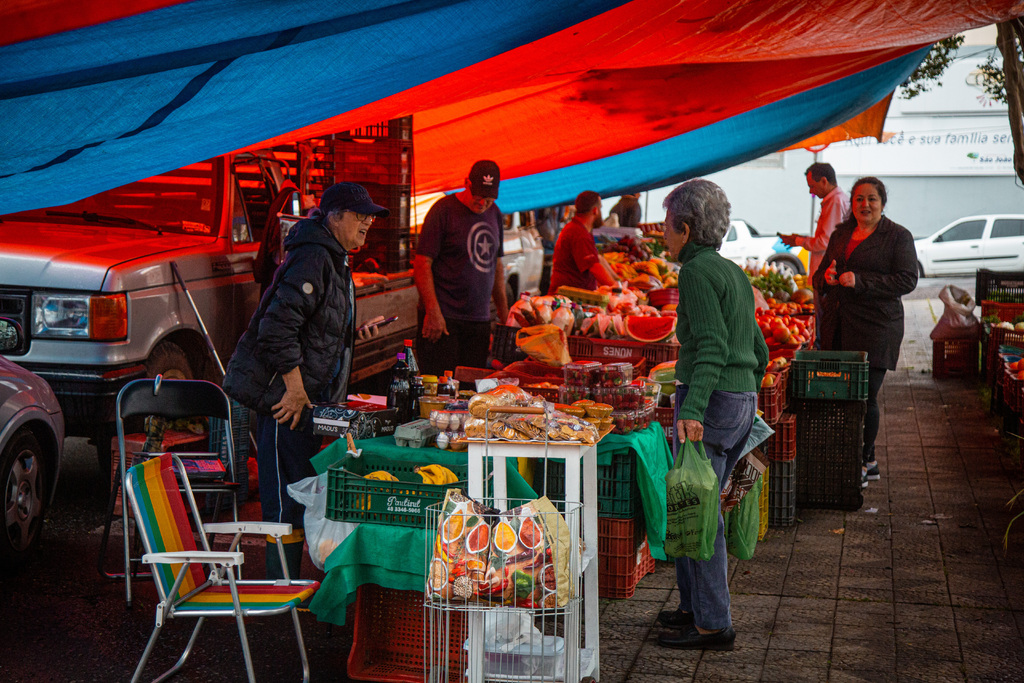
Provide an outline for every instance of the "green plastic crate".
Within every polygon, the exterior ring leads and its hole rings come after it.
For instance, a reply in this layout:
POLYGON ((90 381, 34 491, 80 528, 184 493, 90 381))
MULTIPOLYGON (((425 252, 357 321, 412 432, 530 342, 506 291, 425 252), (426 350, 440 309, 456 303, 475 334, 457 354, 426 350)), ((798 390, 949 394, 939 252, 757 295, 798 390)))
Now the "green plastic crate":
POLYGON ((844 400, 864 400, 868 397, 869 371, 866 352, 858 351, 816 351, 807 350, 796 352, 792 365, 790 383, 793 397, 799 399, 844 400))
MULTIPOLYGON (((611 463, 607 465, 597 464, 598 515, 611 518, 632 519, 642 510, 637 474, 636 454, 630 447, 624 447, 611 452, 611 463)), ((552 497, 561 497, 565 491, 565 469, 564 460, 549 458, 547 465, 547 496, 552 497)), ((535 478, 539 482, 543 482, 543 462, 538 460, 535 478)), ((541 493, 541 488, 535 486, 535 490, 541 493)))
POLYGON ((405 461, 367 454, 358 458, 346 457, 328 468, 328 478, 326 518, 338 521, 424 528, 427 506, 442 502, 449 488, 465 488, 469 465, 446 465, 460 480, 459 484, 439 485, 424 484, 413 468, 429 464, 421 461, 405 461), (397 482, 389 481, 367 480, 362 476, 378 470, 388 471, 398 478, 397 482))

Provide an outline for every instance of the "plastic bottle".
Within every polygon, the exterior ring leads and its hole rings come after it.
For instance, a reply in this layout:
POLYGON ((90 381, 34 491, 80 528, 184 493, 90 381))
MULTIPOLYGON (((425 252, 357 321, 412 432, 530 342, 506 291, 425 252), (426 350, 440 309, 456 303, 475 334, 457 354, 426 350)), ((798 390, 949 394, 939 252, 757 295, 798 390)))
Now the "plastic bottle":
POLYGON ((409 372, 404 353, 398 353, 396 363, 392 369, 392 380, 388 391, 387 402, 388 408, 397 408, 397 424, 404 424, 410 420, 410 395, 409 372))
POLYGON ((410 420, 414 420, 421 417, 420 412, 420 405, 419 401, 424 393, 424 387, 423 378, 419 375, 411 377, 410 388, 410 420))
POLYGON ((437 386, 437 397, 440 398, 451 397, 450 389, 447 376, 439 376, 437 386))
POLYGON ((413 351, 413 340, 407 338, 404 342, 404 352, 406 357, 406 361, 409 371, 410 377, 420 374, 420 369, 413 351))

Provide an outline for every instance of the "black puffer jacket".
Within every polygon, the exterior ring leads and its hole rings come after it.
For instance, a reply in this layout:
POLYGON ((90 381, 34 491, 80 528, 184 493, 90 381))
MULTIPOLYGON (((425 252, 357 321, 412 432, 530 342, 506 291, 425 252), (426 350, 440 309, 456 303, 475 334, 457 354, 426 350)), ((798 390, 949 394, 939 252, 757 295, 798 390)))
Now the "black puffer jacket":
POLYGON ((224 389, 229 396, 263 415, 271 415, 271 407, 279 401, 286 390, 281 375, 299 366, 306 392, 311 401, 325 400, 339 402, 345 400, 351 365, 355 312, 352 278, 348 262, 348 253, 318 219, 307 219, 298 223, 285 240, 287 255, 240 340, 227 368, 224 389))

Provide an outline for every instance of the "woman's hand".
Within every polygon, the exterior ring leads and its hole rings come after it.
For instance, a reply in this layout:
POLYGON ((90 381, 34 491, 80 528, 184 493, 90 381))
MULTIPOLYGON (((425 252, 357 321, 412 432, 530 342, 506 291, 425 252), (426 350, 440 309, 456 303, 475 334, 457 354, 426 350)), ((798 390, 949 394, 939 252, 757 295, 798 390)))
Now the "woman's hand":
POLYGON ((838 276, 838 284, 842 286, 851 288, 855 287, 856 281, 855 274, 851 271, 846 271, 838 276))
POLYGON ((379 330, 377 325, 385 320, 384 316, 377 316, 364 323, 356 332, 357 339, 364 341, 379 336, 379 330))
POLYGON ((702 423, 696 420, 685 419, 683 420, 678 420, 676 424, 677 433, 682 437, 680 441, 702 441, 704 429, 702 423))
POLYGON ((824 274, 824 279, 826 284, 831 285, 835 285, 838 283, 837 276, 836 260, 833 260, 827 268, 824 274))

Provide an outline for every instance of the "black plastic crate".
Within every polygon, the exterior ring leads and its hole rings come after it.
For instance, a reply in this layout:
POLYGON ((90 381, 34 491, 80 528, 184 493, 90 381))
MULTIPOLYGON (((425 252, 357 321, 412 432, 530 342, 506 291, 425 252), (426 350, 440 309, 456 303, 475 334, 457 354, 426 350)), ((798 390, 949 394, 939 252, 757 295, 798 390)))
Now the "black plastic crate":
POLYGON ((791 526, 795 523, 796 493, 795 483, 796 479, 796 461, 773 461, 770 466, 771 473, 768 479, 768 525, 772 527, 784 527, 791 526))
POLYGON ((851 510, 858 510, 863 503, 861 483, 864 419, 866 412, 866 401, 838 401, 794 399, 790 407, 797 417, 796 500, 797 507, 851 510))
POLYGON ((348 139, 387 138, 399 140, 412 140, 412 115, 400 118, 368 125, 335 134, 334 139, 348 139))
POLYGON ((1024 302, 1024 272, 996 272, 986 269, 979 269, 976 274, 976 282, 974 300, 980 303, 987 300, 1006 303, 1019 302, 1024 302))
POLYGON ((491 357, 506 365, 510 363, 527 359, 526 355, 516 344, 516 335, 520 328, 497 324, 494 328, 492 336, 491 357))
MULTIPOLYGON (((603 517, 626 519, 643 519, 637 475, 636 453, 628 447, 623 447, 611 452, 611 464, 605 465, 597 464, 598 514, 603 517)), ((565 489, 565 470, 564 461, 550 458, 547 461, 547 496, 561 498, 565 489)), ((540 459, 535 466, 535 483, 542 482, 544 461, 540 459)), ((535 488, 538 493, 542 493, 542 488, 535 488)))

